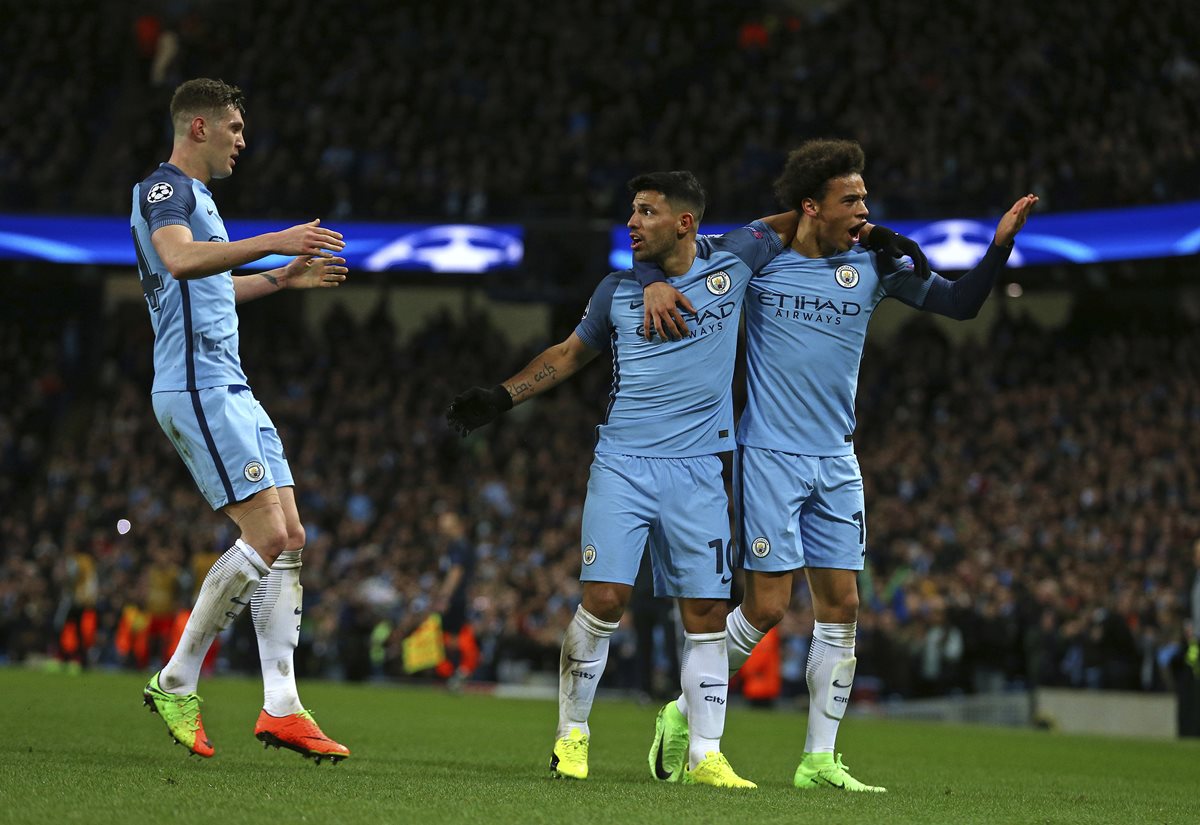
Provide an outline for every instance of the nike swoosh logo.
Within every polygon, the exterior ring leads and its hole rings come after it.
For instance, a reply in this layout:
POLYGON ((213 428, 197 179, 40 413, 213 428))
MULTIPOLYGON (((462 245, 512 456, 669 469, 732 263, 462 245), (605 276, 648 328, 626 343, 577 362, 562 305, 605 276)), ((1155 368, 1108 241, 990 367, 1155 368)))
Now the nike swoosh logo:
POLYGON ((295 615, 299 615, 303 612, 301 607, 297 607, 293 610, 295 615))
POLYGON ((206 208, 207 213, 209 216, 213 216, 215 214, 215 210, 206 208))
POLYGON ((846 788, 844 783, 834 783, 826 777, 818 775, 816 778, 821 781, 825 782, 829 786, 835 788, 842 789, 846 788))
POLYGON ((583 664, 594 664, 599 662, 599 659, 593 660, 586 660, 578 659, 568 655, 568 660, 574 663, 583 664))
POLYGON ((729 577, 722 577, 720 581, 721 584, 727 584, 731 582, 732 578, 732 576, 727 576, 729 577))
POLYGON ((247 601, 242 601, 235 597, 231 597, 231 601, 237 604, 244 606, 248 605, 251 602, 247 601))
POLYGON ((838 688, 850 688, 853 683, 844 685, 839 683, 836 679, 832 681, 832 686, 838 688))
POLYGON ((657 779, 667 781, 671 776, 670 772, 666 770, 663 764, 663 751, 661 737, 657 742, 657 751, 655 763, 655 774, 657 779))
POLYGON ((715 687, 726 686, 727 683, 706 683, 702 681, 699 686, 703 689, 711 688, 715 687))
POLYGON ((635 302, 630 302, 630 310, 641 308, 644 302, 640 301, 635 302))

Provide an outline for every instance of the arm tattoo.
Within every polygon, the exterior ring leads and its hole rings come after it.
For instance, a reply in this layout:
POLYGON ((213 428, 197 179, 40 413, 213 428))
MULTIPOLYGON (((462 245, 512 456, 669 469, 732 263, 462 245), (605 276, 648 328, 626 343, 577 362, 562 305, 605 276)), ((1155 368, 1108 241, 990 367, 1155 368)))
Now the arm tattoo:
POLYGON ((515 383, 507 387, 514 400, 514 401, 531 392, 533 388, 529 382, 523 382, 519 383, 515 383))
POLYGON ((279 285, 277 278, 268 272, 260 272, 259 274, 270 283, 274 286, 278 287, 279 285))
POLYGON ((555 380, 556 378, 557 369, 550 362, 544 362, 542 369, 535 372, 534 379, 535 381, 540 382, 544 380, 555 380))

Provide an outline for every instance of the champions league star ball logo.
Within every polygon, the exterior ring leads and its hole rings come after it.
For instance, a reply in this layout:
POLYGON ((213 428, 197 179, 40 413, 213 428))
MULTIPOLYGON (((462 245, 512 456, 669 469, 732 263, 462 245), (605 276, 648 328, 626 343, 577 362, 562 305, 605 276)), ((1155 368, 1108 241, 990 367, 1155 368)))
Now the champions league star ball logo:
POLYGON ((163 182, 158 182, 151 187, 147 194, 146 199, 148 203, 156 203, 164 201, 173 196, 173 188, 169 183, 163 182))
POLYGON ((246 480, 252 483, 256 483, 264 477, 265 471, 263 465, 257 461, 251 461, 244 467, 244 476, 246 480))
MULTIPOLYGON (((764 537, 758 537, 751 543, 751 550, 754 555, 759 558, 765 558, 770 552, 770 545, 768 540, 764 537)), ((854 276, 857 277, 857 272, 854 276)))
POLYGON ((710 293, 717 296, 724 295, 731 288, 731 279, 726 271, 722 270, 708 275, 706 281, 707 288, 710 293))
POLYGON ((859 282, 859 273, 855 267, 847 264, 838 267, 835 272, 835 278, 841 287, 849 289, 854 288, 859 282))
POLYGON ((596 550, 594 546, 589 544, 583 550, 583 563, 586 565, 590 565, 595 561, 596 555, 596 550))

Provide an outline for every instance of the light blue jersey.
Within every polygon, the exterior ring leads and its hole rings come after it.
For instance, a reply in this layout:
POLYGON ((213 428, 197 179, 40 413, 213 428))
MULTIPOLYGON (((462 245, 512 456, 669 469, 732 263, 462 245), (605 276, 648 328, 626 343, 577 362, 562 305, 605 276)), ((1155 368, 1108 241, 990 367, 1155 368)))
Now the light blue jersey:
POLYGON ((605 420, 598 428, 596 452, 675 459, 730 451, 734 447, 731 384, 741 306, 750 277, 781 251, 778 235, 760 221, 722 236, 697 237, 697 256, 687 272, 668 281, 689 298, 698 313, 688 319, 689 335, 680 341, 653 339, 647 342, 643 335, 643 291, 631 270, 612 273, 599 284, 575 332, 585 344, 599 351, 611 347, 613 354, 613 385, 605 420))
POLYGON ((751 281, 746 301, 747 357, 747 403, 738 425, 737 444, 811 456, 852 455, 857 383, 868 325, 875 308, 885 297, 895 297, 917 308, 923 304, 933 279, 921 281, 907 263, 897 262, 897 269, 881 275, 876 266, 876 255, 858 246, 829 258, 807 258, 789 248, 775 258, 751 281))
POLYGON ((138 259, 138 270, 155 333, 153 392, 189 390, 248 384, 240 363, 238 325, 232 274, 228 272, 198 279, 176 280, 162 262, 151 241, 151 234, 161 227, 176 224, 190 227, 194 240, 228 242, 228 235, 207 186, 166 162, 133 189, 131 228, 138 259))

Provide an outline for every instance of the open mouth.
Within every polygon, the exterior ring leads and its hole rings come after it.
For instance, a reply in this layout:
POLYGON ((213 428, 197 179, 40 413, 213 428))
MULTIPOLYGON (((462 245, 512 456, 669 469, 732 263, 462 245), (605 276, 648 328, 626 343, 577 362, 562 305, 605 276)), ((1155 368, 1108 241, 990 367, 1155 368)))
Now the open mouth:
POLYGON ((848 230, 851 242, 853 244, 860 242, 860 233, 866 225, 866 221, 863 221, 848 230))
POLYGON ((632 233, 630 234, 631 248, 634 252, 638 250, 643 246, 643 239, 638 235, 632 233))

